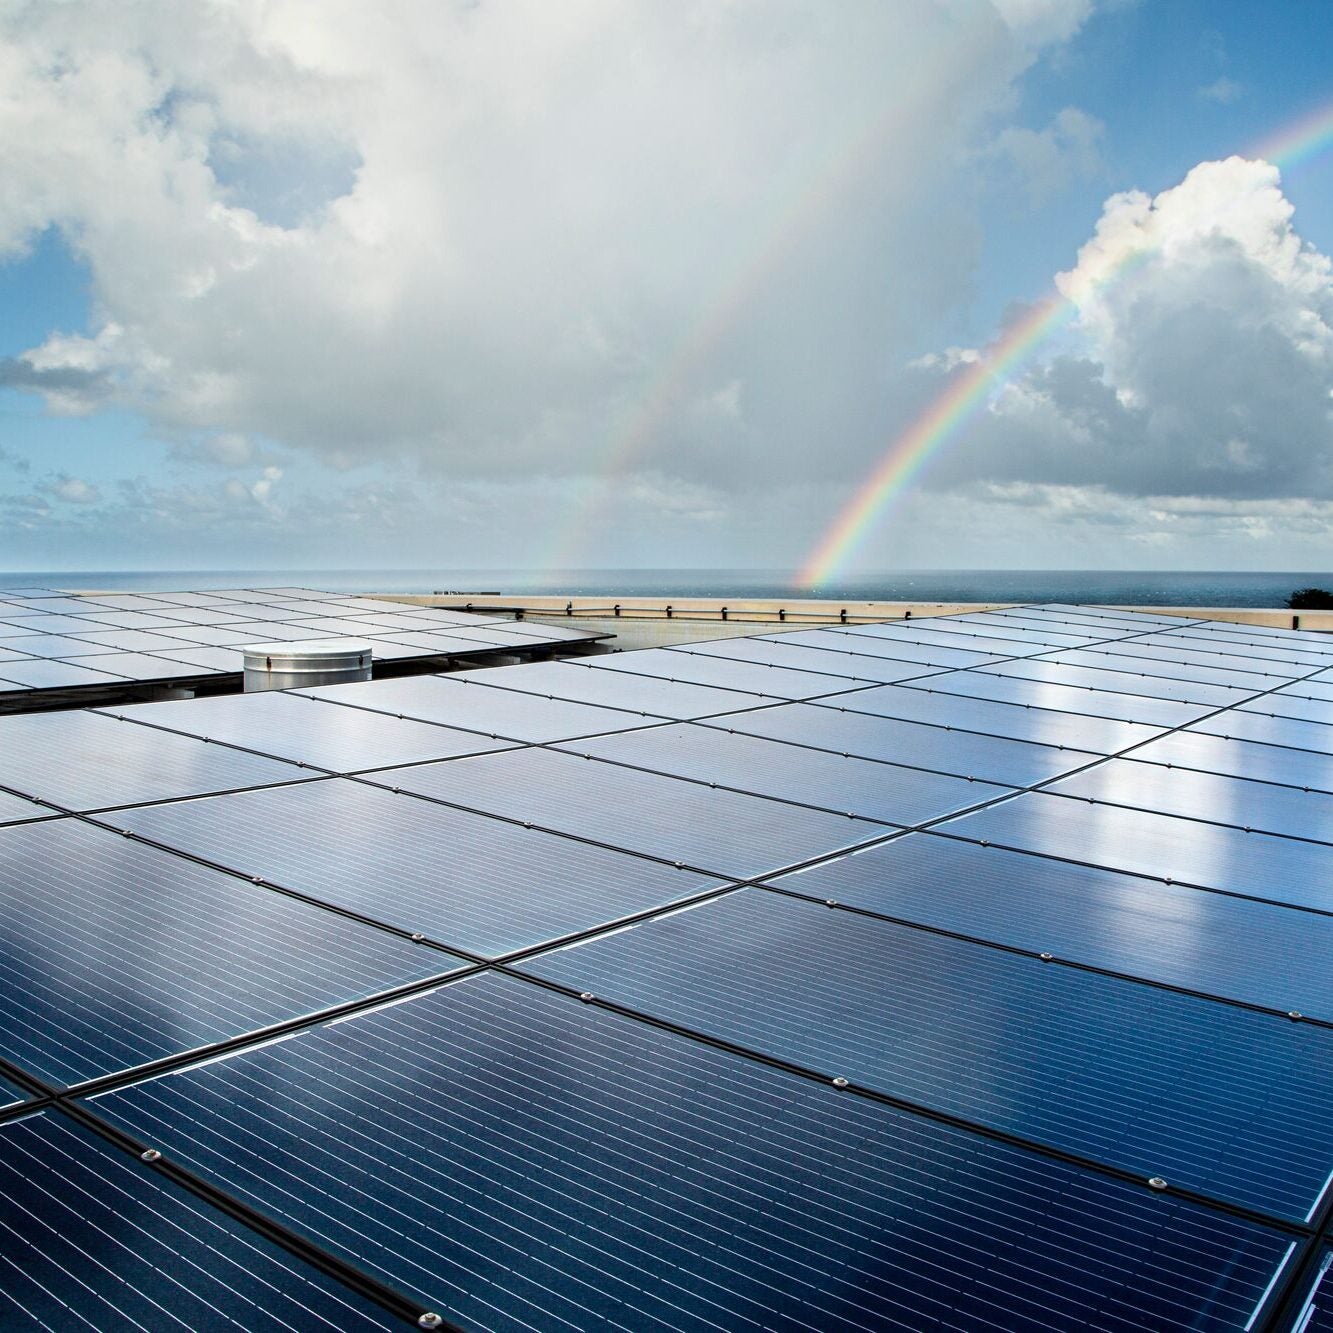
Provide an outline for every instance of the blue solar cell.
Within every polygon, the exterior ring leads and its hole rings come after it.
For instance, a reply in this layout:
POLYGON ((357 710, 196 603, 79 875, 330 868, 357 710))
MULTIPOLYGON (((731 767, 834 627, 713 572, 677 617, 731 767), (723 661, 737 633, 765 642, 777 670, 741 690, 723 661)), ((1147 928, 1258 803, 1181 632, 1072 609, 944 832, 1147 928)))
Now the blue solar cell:
MULTIPOLYGON (((1333 698, 1312 697, 1303 684, 1296 684, 1288 689, 1264 695, 1252 703, 1241 705, 1238 711, 1255 713, 1275 717, 1284 717, 1306 722, 1333 726, 1333 698)), ((1312 748, 1322 749, 1327 747, 1320 745, 1312 748)))
POLYGON ((527 749, 376 773, 371 781, 389 786, 689 866, 720 877, 746 879, 827 855, 885 834, 884 826, 762 798, 548 750, 527 749))
POLYGON ((948 822, 944 831, 964 837, 1152 876, 1215 888, 1275 902, 1333 911, 1333 882, 1328 875, 1328 851, 1325 845, 1109 805, 1097 805, 1038 792, 948 822))
POLYGON ((916 640, 907 635, 856 636, 837 629, 787 631, 756 639, 749 642, 776 644, 786 650, 802 647, 849 657, 855 665, 865 656, 882 659, 900 672, 899 679, 914 663, 919 668, 912 674, 921 674, 920 667, 933 665, 958 669, 984 664, 1010 655, 998 647, 975 651, 916 640))
MULTIPOLYGON (((1170 636, 1163 635, 1124 641, 1094 649, 1083 650, 1092 656, 1118 659, 1122 657, 1157 664, 1175 664, 1192 669, 1198 667, 1240 673, 1245 676, 1256 674, 1267 677, 1270 685, 1307 674, 1313 667, 1255 655, 1210 651, 1184 640, 1173 641, 1170 636)), ((1132 669, 1156 670, 1156 666, 1149 667, 1134 665, 1132 669)))
POLYGON ((755 889, 736 893, 530 960, 522 970, 725 1041, 980 1124, 1292 1220, 1305 1220, 1318 1205, 1333 1167, 1333 1031, 1271 1015, 1067 967, 755 889))
POLYGON ((1135 642, 1117 644, 1114 651, 1105 648, 1062 651, 1044 660, 1057 663, 1120 674, 1127 683, 1125 688, 1142 688, 1138 683, 1144 677, 1172 679, 1196 685, 1205 684, 1251 693, 1271 688, 1292 679, 1292 674, 1276 674, 1256 667, 1251 670, 1231 670, 1195 663, 1174 662, 1161 656, 1151 656, 1146 649, 1142 654, 1134 654, 1135 642))
POLYGON ((1190 679, 1183 680, 1099 667, 1078 666, 1044 657, 1041 661, 1025 659, 995 664, 985 669, 986 673, 1088 689, 1220 707, 1247 701, 1255 693, 1253 688, 1237 688, 1190 679))
POLYGON ((329 701, 441 724, 502 738, 531 742, 549 742, 649 725, 656 719, 645 719, 642 714, 471 686, 465 673, 453 677, 423 676, 391 680, 327 686, 296 692, 329 701))
POLYGON ((1133 642, 1146 648, 1163 648, 1206 664, 1227 665, 1226 661, 1214 662, 1215 657, 1251 662, 1258 669, 1264 661, 1274 662, 1278 671, 1288 664, 1293 668, 1291 674, 1302 674, 1329 664, 1332 659, 1324 654, 1307 651, 1295 645, 1285 645, 1273 640, 1246 639, 1203 631, 1193 630, 1145 636, 1133 642))
POLYGON ((488 975, 397 1006, 100 1098, 98 1110, 224 1187, 472 1328, 719 1328, 1000 1328, 1015 1333, 1087 1326, 1111 1332, 1237 1329, 1255 1314, 1294 1247, 1285 1235, 1235 1217, 946 1127, 687 1040, 509 978, 488 975))
MULTIPOLYGON (((1277 746, 1296 748, 1333 756, 1333 728, 1316 721, 1295 720, 1287 717, 1266 716, 1256 712, 1232 709, 1193 724, 1190 730, 1277 746)), ((1268 695, 1258 703, 1267 703, 1268 695)))
POLYGON ((287 760, 338 773, 490 751, 511 745, 472 733, 355 708, 338 707, 282 690, 154 703, 115 709, 115 715, 138 723, 161 727, 263 752, 287 760))
POLYGON ((61 819, 0 830, 0 1055, 48 1083, 70 1085, 210 1044, 465 965, 458 959, 78 821, 61 819))
POLYGON ((1333 1021, 1333 918, 1076 864, 918 833, 772 880, 787 890, 1006 945, 1286 1012, 1292 1009, 1333 1021))
POLYGON ((0 825, 26 820, 52 816, 56 813, 50 809, 6 792, 0 791, 0 825))
POLYGON ((471 952, 494 957, 705 891, 718 881, 710 877, 393 793, 368 784, 336 780, 123 811, 107 817, 115 824, 237 870, 471 952))
POLYGON ((850 682, 842 677, 803 670, 790 670, 766 664, 710 656, 673 649, 648 649, 597 657, 587 664, 594 670, 633 674, 749 693, 761 699, 806 699, 862 688, 868 682, 850 682))
POLYGON ((126 678, 77 663, 51 659, 34 658, 23 662, 11 661, 0 664, 0 675, 17 685, 35 689, 61 689, 82 686, 111 686, 124 685, 126 678))
POLYGON ((0 1077, 0 1107, 7 1107, 26 1100, 26 1095, 17 1086, 0 1077))
MULTIPOLYGON (((978 671, 942 673, 920 681, 904 683, 903 688, 920 692, 990 700, 1019 706, 1059 711, 1062 716, 1083 715, 1119 720, 1142 726, 1161 727, 1178 727, 1211 711, 1211 705, 1190 703, 1041 680, 1027 680, 978 671)), ((857 701, 850 697, 836 702, 856 707, 857 701)))
POLYGON ((1109 754, 1160 735, 1163 728, 1137 725, 1128 722, 929 690, 925 688, 887 685, 856 692, 855 696, 830 700, 820 706, 865 713, 1004 737, 1109 754))
POLYGON ((724 786, 908 827, 1004 795, 1004 787, 883 763, 801 748, 758 737, 720 732, 683 722, 677 725, 568 744, 570 750, 681 777, 724 786))
POLYGON ((937 771, 1017 787, 1026 786, 1078 768, 1101 757, 1075 749, 1000 738, 803 703, 793 703, 697 724, 712 729, 725 727, 753 735, 937 771))
POLYGON ((1289 1327, 1297 1333, 1333 1333, 1333 1249, 1325 1247, 1317 1263, 1314 1280, 1310 1285, 1304 1302, 1289 1327))
POLYGON ((316 1269, 290 1255, 62 1116, 46 1111, 0 1127, 0 1193, 7 1201, 0 1227, 0 1325, 15 1332, 76 1326, 106 1330, 189 1330, 206 1333, 240 1329, 260 1333, 318 1328, 359 1333, 403 1327, 401 1323, 316 1269))
POLYGON ((470 672, 472 683, 637 712, 660 718, 690 719, 761 707, 765 701, 752 694, 619 671, 599 671, 586 664, 551 661, 470 672))
POLYGON ((886 683, 930 674, 942 668, 937 665, 814 647, 782 643, 780 638, 747 638, 710 641, 689 649, 677 648, 670 650, 676 653, 715 657, 840 677, 846 689, 849 683, 886 683))
POLYGON ((1053 794, 1106 802, 1285 835, 1333 842, 1333 795, 1295 788, 1127 759, 1115 760, 1060 781, 1045 790, 1053 794))
POLYGON ((1218 736, 1198 731, 1191 727, 1151 742, 1133 753, 1137 760, 1325 791, 1333 793, 1333 756, 1319 753, 1218 736))
POLYGON ((306 778, 309 772, 292 765, 199 740, 135 726, 95 712, 71 711, 0 717, 0 785, 77 811, 306 778))

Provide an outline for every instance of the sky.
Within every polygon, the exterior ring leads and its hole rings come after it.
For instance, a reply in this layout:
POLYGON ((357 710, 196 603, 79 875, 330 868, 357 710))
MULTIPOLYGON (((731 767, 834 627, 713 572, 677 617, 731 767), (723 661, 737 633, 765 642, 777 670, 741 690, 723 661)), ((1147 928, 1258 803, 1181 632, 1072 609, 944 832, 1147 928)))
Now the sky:
POLYGON ((864 571, 920 568, 1333 569, 1333 155, 1321 137, 1293 151, 1293 126, 1333 109, 1333 7, 1315 0, 596 0, 0 0, 0 569, 21 570, 702 567, 802 570, 807 584, 864 571))

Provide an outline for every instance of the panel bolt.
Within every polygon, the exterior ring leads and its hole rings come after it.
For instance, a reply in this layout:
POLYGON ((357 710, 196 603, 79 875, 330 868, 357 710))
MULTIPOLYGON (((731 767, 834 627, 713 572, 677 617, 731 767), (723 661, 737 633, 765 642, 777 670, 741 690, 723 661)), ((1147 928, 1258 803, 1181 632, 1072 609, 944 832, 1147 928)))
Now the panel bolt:
POLYGON ((849 1082, 847 1078, 839 1076, 832 1079, 832 1083, 834 1087, 841 1089, 845 1088, 849 1086, 849 1082))
POLYGON ((825 905, 830 908, 834 908, 837 907, 837 900, 829 899, 825 901, 825 905))
POLYGON ((1054 956, 1051 952, 1041 952, 1039 955, 1040 960, 1049 962, 1053 960, 1054 956))
POLYGON ((1168 1183, 1165 1179, 1155 1176, 1150 1178, 1147 1182, 1150 1188, 1161 1191, 1168 1188, 1168 1183))
POLYGON ((434 1329, 440 1327, 443 1321, 440 1315, 432 1311, 428 1311, 420 1315, 417 1322, 420 1327, 427 1329, 434 1329))
POLYGON ((580 1000, 586 1003, 591 1002, 596 998, 594 993, 585 991, 579 995, 580 1000))
POLYGON ((1287 1015, 1291 1020, 1300 1020, 1303 1016, 1302 1012, 1295 1010, 1290 1010, 1287 1015))
POLYGON ((140 1159, 145 1162, 150 1163, 158 1161, 161 1157, 160 1151, 151 1148, 144 1151, 140 1154, 140 1159))
POLYGON ((425 939, 424 933, 417 932, 410 935, 411 940, 419 942, 425 939))

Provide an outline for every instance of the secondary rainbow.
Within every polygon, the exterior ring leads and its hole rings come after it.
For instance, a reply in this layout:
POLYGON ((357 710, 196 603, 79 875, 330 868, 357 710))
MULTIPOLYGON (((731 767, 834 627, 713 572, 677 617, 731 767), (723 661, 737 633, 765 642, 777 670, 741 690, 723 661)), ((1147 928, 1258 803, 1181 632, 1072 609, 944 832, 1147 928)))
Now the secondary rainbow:
MULTIPOLYGON (((1017 366, 1072 318, 1076 307, 1070 300, 1054 295, 1043 300, 964 373, 957 375, 890 445, 879 462, 817 542, 795 579, 795 585, 810 590, 828 581, 870 531, 875 520, 938 451, 958 436, 965 424, 985 406, 992 392, 1010 376, 1017 366)), ((1333 146, 1333 102, 1289 124, 1256 145, 1245 155, 1289 168, 1318 156, 1333 146)), ((1147 257, 1141 253, 1128 256, 1097 285, 1112 281, 1147 257)))

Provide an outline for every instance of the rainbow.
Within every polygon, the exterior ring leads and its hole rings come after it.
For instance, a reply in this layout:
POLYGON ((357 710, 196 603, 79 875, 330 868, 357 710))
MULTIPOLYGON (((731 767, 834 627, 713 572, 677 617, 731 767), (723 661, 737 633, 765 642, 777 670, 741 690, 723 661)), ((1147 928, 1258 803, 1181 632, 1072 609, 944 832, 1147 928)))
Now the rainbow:
MULTIPOLYGON (((895 438, 867 478, 821 536, 795 578, 795 587, 810 590, 828 581, 870 531, 875 519, 900 494, 935 453, 959 436, 964 426, 990 401, 991 395, 1033 351, 1041 346, 1076 313, 1075 301, 1053 294, 1042 301, 1000 338, 981 359, 953 378, 941 393, 895 438)), ((1287 169, 1321 154, 1333 144, 1333 102, 1290 123, 1253 147, 1246 155, 1287 169)), ((1096 280, 1101 287, 1147 258, 1145 252, 1133 252, 1096 280)))
POLYGON ((537 567, 548 569, 570 568, 573 554, 600 525, 604 512, 619 500, 621 485, 697 382, 698 374, 755 300, 771 288, 776 275, 828 212, 878 160, 885 145, 912 129, 913 121, 939 94, 941 78, 962 82, 967 78, 974 40, 978 56, 985 52, 984 35, 969 27, 960 33, 942 33, 931 57, 918 62, 908 83, 895 85, 885 108, 838 149, 822 151, 812 180, 808 173, 794 172, 769 211, 771 220, 757 244, 751 237, 725 267, 733 275, 676 344, 657 372, 634 396, 611 431, 599 458, 590 467, 593 484, 584 499, 561 518, 537 567))

